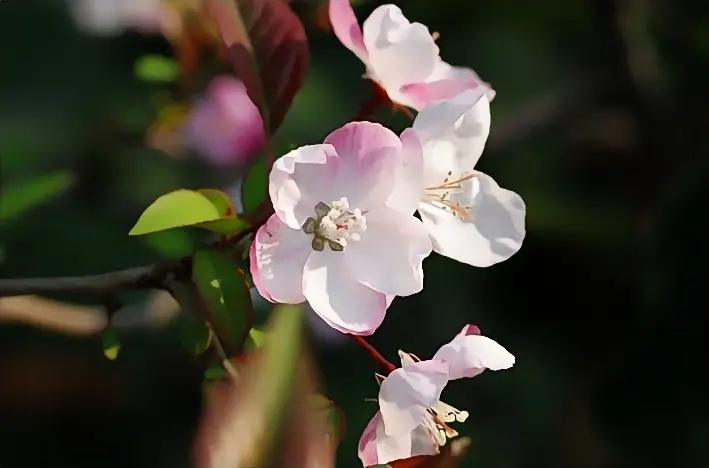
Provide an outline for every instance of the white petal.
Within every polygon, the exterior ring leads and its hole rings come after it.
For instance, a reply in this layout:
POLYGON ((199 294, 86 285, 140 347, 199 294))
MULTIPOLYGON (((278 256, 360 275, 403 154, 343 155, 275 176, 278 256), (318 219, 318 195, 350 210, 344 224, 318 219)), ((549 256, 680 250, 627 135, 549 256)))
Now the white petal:
POLYGON ((458 379, 464 377, 472 377, 478 375, 486 369, 495 370, 501 370, 511 368, 515 362, 515 357, 499 344, 492 339, 479 335, 456 336, 452 341, 439 349, 433 358, 443 360, 449 364, 449 376, 450 380, 458 379))
POLYGON ((367 229, 358 242, 351 242, 343 252, 348 266, 357 280, 376 291, 390 295, 407 296, 421 291, 423 287, 423 272, 422 261, 432 252, 432 244, 424 224, 412 215, 385 208, 380 208, 367 214, 367 229))
POLYGON ((393 461, 406 459, 418 456, 436 455, 439 451, 438 446, 424 426, 417 426, 411 433, 393 436, 386 435, 381 414, 377 413, 370 421, 360 438, 359 447, 359 455, 363 465, 367 467, 378 464, 386 464, 393 461))
POLYGON ((343 252, 334 252, 328 249, 321 252, 315 252, 309 257, 304 269, 303 284, 304 295, 315 312, 332 327, 344 333, 359 335, 371 335, 381 324, 384 318, 387 306, 387 296, 363 285, 356 280, 346 266, 344 259, 343 252))
POLYGON ((276 213, 281 220, 293 229, 300 229, 307 218, 314 215, 314 208, 320 201, 327 203, 338 198, 332 198, 331 187, 338 167, 337 156, 333 147, 328 144, 320 144, 301 147, 290 152, 277 160, 273 166, 269 179, 269 193, 276 213))
POLYGON ((464 263, 479 267, 487 267, 508 259, 520 249, 525 236, 525 205, 521 197, 513 192, 502 188, 490 177, 479 172, 472 182, 470 192, 466 195, 472 204, 472 221, 462 221, 451 213, 427 203, 420 205, 419 211, 433 241, 435 252, 464 263))
POLYGON ((422 190, 424 186, 423 175, 423 148, 417 135, 410 127, 401 133, 402 148, 395 168, 394 179, 394 187, 389 197, 386 202, 387 206, 405 213, 413 214, 416 210, 422 196, 422 190))
POLYGON ((443 361, 432 360, 417 362, 395 370, 383 381, 380 387, 379 398, 380 411, 385 425, 385 433, 388 435, 405 434, 413 430, 422 423, 424 412, 439 400, 442 391, 448 381, 448 364, 443 361))
POLYGON ((438 157, 434 152, 429 150, 432 142, 439 141, 446 142, 456 150, 456 157, 462 170, 471 172, 481 155, 490 131, 490 112, 489 101, 482 86, 468 91, 462 93, 454 98, 436 103, 423 109, 416 117, 413 128, 424 145, 424 158, 425 164, 429 164, 438 157))
POLYGON ((250 270, 256 287, 260 295, 273 302, 296 304, 305 301, 302 285, 304 267, 309 256, 313 251, 310 245, 310 237, 298 229, 292 229, 280 220, 276 215, 272 215, 264 226, 259 229, 256 234, 250 250, 250 270))
POLYGON ((400 9, 393 5, 382 5, 373 11, 363 25, 363 39, 368 52, 371 69, 370 73, 374 74, 374 79, 380 82, 392 99, 398 102, 399 89, 405 84, 426 81, 427 77, 432 73, 439 58, 439 50, 432 37, 427 27, 419 23, 410 23, 403 15, 400 9))

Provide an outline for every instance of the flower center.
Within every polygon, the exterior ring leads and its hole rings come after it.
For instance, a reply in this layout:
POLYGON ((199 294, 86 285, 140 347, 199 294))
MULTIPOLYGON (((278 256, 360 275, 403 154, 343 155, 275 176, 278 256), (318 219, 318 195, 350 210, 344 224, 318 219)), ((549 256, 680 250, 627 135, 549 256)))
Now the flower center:
POLYGON ((447 439, 451 439, 457 436, 459 433, 446 424, 455 421, 463 423, 469 416, 468 411, 461 411, 445 403, 439 401, 433 407, 428 408, 424 416, 423 424, 432 436, 436 443, 440 446, 445 445, 447 439))
POLYGON ((471 180, 476 177, 476 173, 464 174, 454 177, 452 171, 449 171, 441 184, 434 186, 425 188, 425 200, 437 207, 450 212, 463 221, 472 221, 472 202, 463 184, 471 180))
POLYGON ((367 229, 365 213, 358 208, 351 209, 347 197, 342 197, 339 201, 334 201, 329 205, 323 202, 318 203, 314 208, 316 216, 308 218, 302 226, 303 232, 313 235, 312 248, 316 251, 323 251, 326 244, 334 251, 343 251, 349 241, 357 241, 361 240, 361 234, 367 229))

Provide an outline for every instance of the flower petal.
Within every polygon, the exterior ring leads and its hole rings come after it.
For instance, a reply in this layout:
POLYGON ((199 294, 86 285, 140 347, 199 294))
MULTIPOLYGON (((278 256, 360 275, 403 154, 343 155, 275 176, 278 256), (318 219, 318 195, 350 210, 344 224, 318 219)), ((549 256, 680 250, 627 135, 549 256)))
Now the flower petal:
POLYGON ((367 63, 368 59, 368 54, 363 39, 363 34, 349 0, 329 0, 329 18, 335 34, 342 44, 358 56, 363 62, 367 63))
POLYGON ((403 143, 392 131, 377 123, 365 122, 352 122, 336 130, 326 137, 325 143, 333 146, 339 158, 338 171, 333 184, 337 191, 337 198, 347 197, 351 207, 366 210, 383 204, 392 192, 394 183, 394 167, 399 161, 403 143))
POLYGON ((424 82, 433 71, 435 66, 439 59, 439 49, 435 43, 427 27, 420 23, 410 23, 404 16, 400 8, 393 5, 382 5, 373 11, 367 20, 363 24, 363 38, 369 57, 371 78, 379 82, 393 101, 400 102, 399 98, 407 98, 398 91, 404 85, 410 83, 424 82))
POLYGON ((304 267, 308 258, 312 252, 309 237, 300 230, 290 228, 275 215, 271 215, 266 224, 257 231, 250 249, 250 269, 254 283, 260 295, 272 302, 295 304, 306 301, 302 289, 304 267))
POLYGON ((314 207, 320 202, 329 203, 334 200, 331 193, 332 182, 337 171, 339 163, 334 149, 331 145, 321 144, 301 147, 290 152, 277 160, 273 166, 269 178, 269 193, 276 213, 281 220, 293 229, 300 229, 307 218, 314 215, 314 207))
POLYGON ((474 377, 486 369, 495 370, 501 370, 511 368, 515 362, 515 357, 499 344, 490 338, 479 335, 468 335, 466 336, 457 336, 449 343, 440 348, 433 357, 434 360, 443 360, 449 364, 449 376, 450 380, 466 377, 474 377))
POLYGON ((412 215, 386 208, 380 208, 367 214, 367 229, 362 235, 360 241, 349 243, 344 252, 345 261, 355 278, 364 285, 379 292, 390 295, 406 296, 420 292, 423 288, 423 272, 422 261, 432 252, 432 243, 424 224, 412 215))
POLYGON ((399 435, 409 433, 422 423, 424 412, 439 400, 442 391, 448 381, 448 363, 438 360, 428 360, 414 363, 395 370, 383 381, 380 387, 379 398, 380 411, 385 425, 385 434, 390 435, 399 435))
POLYGON ((419 211, 433 241, 434 250, 442 255, 464 263, 479 267, 487 267, 508 259, 520 249, 525 236, 525 217, 526 207, 521 197, 513 192, 502 188, 490 177, 482 173, 478 173, 472 181, 470 192, 466 195, 472 204, 472 221, 463 221, 449 212, 427 203, 420 205, 419 211))
POLYGON ((424 146, 424 164, 429 164, 438 157, 431 149, 431 145, 440 142, 445 142, 455 148, 460 167, 466 171, 471 171, 481 155, 490 131, 490 110, 485 88, 479 86, 456 96, 452 99, 438 102, 426 108, 416 116, 413 127, 424 146))
POLYGON ((356 280, 346 266, 343 253, 326 250, 320 252, 316 252, 309 257, 304 269, 303 286, 304 295, 315 312, 332 327, 342 332, 357 335, 371 335, 381 324, 384 318, 387 306, 386 295, 377 292, 363 285, 356 280))
POLYGON ((365 467, 380 464, 386 464, 393 461, 419 456, 437 455, 440 449, 431 436, 423 426, 417 426, 411 433, 393 436, 385 435, 383 420, 379 411, 369 422, 360 439, 358 449, 360 459, 365 467))
POLYGON ((417 135, 413 129, 407 128, 401 135, 402 149, 399 155, 399 161, 395 167, 394 180, 394 187, 386 202, 387 206, 400 211, 413 214, 416 210, 421 199, 424 184, 423 179, 423 149, 420 141, 417 135))

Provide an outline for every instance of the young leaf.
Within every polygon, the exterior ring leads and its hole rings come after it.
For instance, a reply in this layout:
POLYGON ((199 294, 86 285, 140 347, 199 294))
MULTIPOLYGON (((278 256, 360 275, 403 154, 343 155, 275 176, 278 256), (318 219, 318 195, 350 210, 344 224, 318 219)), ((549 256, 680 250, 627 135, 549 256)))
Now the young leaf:
POLYGON ((217 220, 221 218, 219 211, 209 199, 200 193, 189 190, 177 190, 161 196, 145 210, 128 235, 141 235, 179 227, 190 226, 205 222, 217 220))
POLYGON ((225 235, 233 235, 238 233, 249 227, 249 223, 238 217, 233 203, 229 196, 223 191, 216 189, 201 189, 197 191, 209 199, 220 213, 222 217, 218 220, 214 221, 210 221, 198 224, 197 226, 206 229, 225 235))
POLYGON ((251 328, 253 317, 253 308, 249 289, 244 276, 239 268, 225 253, 208 249, 202 249, 196 251, 193 257, 193 280, 199 292, 209 311, 212 325, 214 330, 229 354, 234 355, 241 351, 251 328))
POLYGON ((256 328, 252 328, 249 332, 248 340, 248 344, 251 349, 257 349, 261 347, 267 334, 263 331, 256 328))
POLYGON ((309 54, 306 35, 302 24, 285 0, 205 0, 204 5, 206 10, 216 22, 221 37, 229 51, 230 60, 236 74, 245 84, 249 97, 259 108, 267 130, 267 134, 271 135, 278 129, 291 105, 294 97, 303 84, 309 63, 309 54))
POLYGON ((268 183, 266 158, 259 158, 250 166, 244 177, 244 180, 241 186, 241 198, 244 212, 249 213, 256 209, 262 202, 267 193, 267 181, 268 183))
POLYGON ((119 341, 113 328, 109 327, 103 332, 102 337, 102 345, 104 354, 109 360, 113 360, 117 359, 121 346, 119 341))
POLYGON ((179 334, 182 345, 193 355, 198 356, 205 352, 211 344, 213 336, 213 332, 206 323, 186 314, 179 316, 177 327, 179 328, 179 334))
POLYGON ((153 54, 148 54, 141 57, 136 61, 134 70, 136 77, 142 81, 149 82, 173 82, 178 78, 180 71, 179 65, 176 60, 164 56, 153 54))
POLYGON ((7 183, 3 183, 0 189, 0 221, 6 221, 32 209, 67 190, 72 187, 76 180, 72 173, 65 171, 62 171, 40 176, 30 180, 19 182, 7 183))

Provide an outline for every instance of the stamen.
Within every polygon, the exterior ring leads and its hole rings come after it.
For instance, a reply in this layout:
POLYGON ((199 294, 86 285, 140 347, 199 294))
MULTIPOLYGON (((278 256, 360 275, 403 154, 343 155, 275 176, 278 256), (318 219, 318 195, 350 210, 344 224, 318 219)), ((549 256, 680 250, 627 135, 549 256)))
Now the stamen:
POLYGON ((341 252, 348 245, 348 241, 361 241, 361 233, 367 229, 365 213, 360 208, 350 209, 349 202, 345 196, 329 204, 320 201, 314 208, 316 216, 307 219, 301 227, 304 233, 313 235, 312 248, 317 251, 323 251, 326 244, 332 251, 341 252))
POLYGON ((471 213, 472 205, 465 205, 456 200, 452 200, 452 195, 459 196, 464 188, 462 184, 476 177, 477 173, 468 174, 452 180, 453 171, 448 171, 443 181, 440 185, 433 186, 426 188, 426 198, 431 202, 440 205, 439 207, 448 210, 457 217, 464 221, 472 221, 472 215, 471 213))

